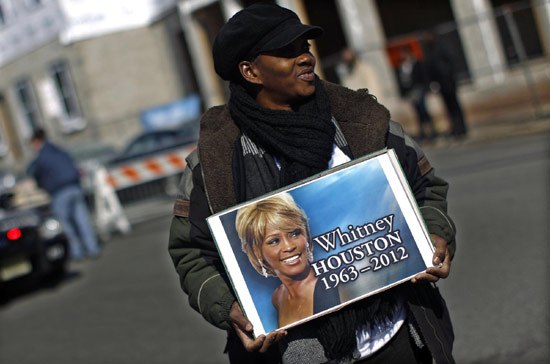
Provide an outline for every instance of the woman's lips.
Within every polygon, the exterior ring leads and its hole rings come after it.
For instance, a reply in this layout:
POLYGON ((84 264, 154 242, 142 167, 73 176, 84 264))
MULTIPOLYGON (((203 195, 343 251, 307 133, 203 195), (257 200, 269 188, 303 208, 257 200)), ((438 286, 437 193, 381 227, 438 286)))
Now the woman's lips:
POLYGON ((292 265, 298 263, 300 260, 301 254, 297 254, 292 256, 281 260, 284 264, 292 265))
POLYGON ((315 76, 314 72, 312 70, 301 73, 298 77, 298 78, 309 82, 314 80, 315 76))

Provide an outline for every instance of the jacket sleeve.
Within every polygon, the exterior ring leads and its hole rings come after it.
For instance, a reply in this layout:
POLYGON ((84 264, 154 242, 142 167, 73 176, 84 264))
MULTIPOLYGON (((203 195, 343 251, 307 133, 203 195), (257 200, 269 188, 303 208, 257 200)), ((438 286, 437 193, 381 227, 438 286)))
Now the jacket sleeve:
POLYGON ((182 289, 187 294, 191 307, 200 313, 210 323, 222 329, 230 329, 229 311, 234 301, 235 297, 219 255, 208 228, 206 218, 211 214, 204 190, 198 157, 195 150, 187 159, 188 163, 180 182, 180 187, 174 209, 174 215, 170 229, 169 244, 169 253, 179 276, 182 289))
POLYGON ((400 124, 394 121, 390 121, 386 144, 388 148, 392 148, 395 150, 427 226, 429 232, 440 236, 448 242, 448 248, 452 258, 456 250, 455 231, 455 225, 451 219, 447 214, 447 200, 446 198, 449 186, 447 182, 436 175, 427 158, 417 143, 409 136, 404 131, 400 124))

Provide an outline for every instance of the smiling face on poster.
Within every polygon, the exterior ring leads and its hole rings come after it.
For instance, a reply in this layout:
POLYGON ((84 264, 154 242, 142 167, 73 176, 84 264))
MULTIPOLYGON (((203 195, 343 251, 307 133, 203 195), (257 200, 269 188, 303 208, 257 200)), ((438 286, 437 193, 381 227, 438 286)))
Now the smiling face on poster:
POLYGON ((237 213, 235 226, 242 244, 242 248, 255 270, 265 277, 273 276, 278 278, 282 283, 272 292, 271 301, 277 313, 278 326, 282 327, 314 314, 314 300, 313 295, 317 279, 312 268, 313 256, 313 244, 310 236, 307 218, 305 212, 297 206, 290 193, 281 193, 274 196, 256 202, 239 209, 237 213))
POLYGON ((430 266, 433 252, 432 244, 411 192, 394 154, 391 150, 370 157, 357 160, 287 188, 245 203, 210 217, 208 222, 244 313, 253 324, 256 335, 282 328, 288 328, 332 311, 342 306, 377 293, 403 282, 430 266))

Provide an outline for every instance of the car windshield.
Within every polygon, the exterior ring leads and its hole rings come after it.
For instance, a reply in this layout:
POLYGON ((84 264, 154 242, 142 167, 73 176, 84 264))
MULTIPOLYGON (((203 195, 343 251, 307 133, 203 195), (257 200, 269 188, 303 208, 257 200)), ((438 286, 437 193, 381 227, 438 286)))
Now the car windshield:
POLYGON ((77 146, 69 147, 69 153, 76 162, 79 163, 90 160, 96 160, 101 162, 106 160, 115 154, 115 149, 111 146, 102 142, 95 143, 81 144, 77 146))
POLYGON ((137 139, 132 142, 127 148, 123 154, 135 154, 147 152, 162 148, 174 144, 177 140, 178 136, 175 134, 160 133, 151 134, 143 135, 137 139))
POLYGON ((144 133, 131 142, 124 151, 123 154, 126 155, 145 154, 153 151, 165 149, 174 146, 182 144, 190 143, 197 140, 198 134, 198 122, 196 123, 192 123, 181 128, 172 130, 155 131, 144 133))

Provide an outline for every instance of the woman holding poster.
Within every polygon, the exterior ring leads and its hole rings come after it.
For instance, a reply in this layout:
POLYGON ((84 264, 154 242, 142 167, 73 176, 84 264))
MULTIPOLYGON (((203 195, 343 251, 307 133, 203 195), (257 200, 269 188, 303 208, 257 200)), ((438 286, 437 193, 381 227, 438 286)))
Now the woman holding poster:
MULTIPOLYGON (((446 304, 433 283, 448 276, 455 247, 455 227, 447 213, 447 183, 437 176, 420 147, 406 134, 398 123, 391 121, 389 112, 366 89, 355 91, 321 80, 314 72, 316 59, 310 49, 309 40, 322 36, 323 30, 319 27, 303 24, 294 12, 274 4, 256 4, 235 13, 219 31, 213 45, 214 69, 223 80, 229 81, 230 98, 227 104, 211 108, 203 115, 197 150, 187 158, 188 163, 181 182, 170 233, 169 251, 191 306, 213 325, 228 331, 227 352, 231 363, 401 363, 453 363, 452 350, 454 335, 446 304), (252 324, 242 313, 206 221, 209 216, 241 203, 294 183, 351 160, 384 149, 394 149, 434 243, 433 267, 400 285, 288 330, 278 330, 254 338, 252 324)), ((266 256, 253 255, 267 262, 266 256)))
POLYGON ((336 289, 329 290, 321 294, 325 290, 318 286, 319 279, 314 274, 311 264, 313 260, 313 245, 308 225, 308 220, 303 210, 298 207, 290 194, 286 192, 240 208, 236 218, 236 229, 242 242, 242 247, 254 269, 265 277, 274 276, 278 277, 282 283, 274 292, 272 296, 272 303, 278 313, 278 326, 282 327, 327 309, 340 303, 336 289))

